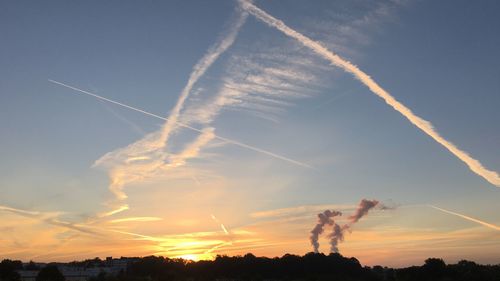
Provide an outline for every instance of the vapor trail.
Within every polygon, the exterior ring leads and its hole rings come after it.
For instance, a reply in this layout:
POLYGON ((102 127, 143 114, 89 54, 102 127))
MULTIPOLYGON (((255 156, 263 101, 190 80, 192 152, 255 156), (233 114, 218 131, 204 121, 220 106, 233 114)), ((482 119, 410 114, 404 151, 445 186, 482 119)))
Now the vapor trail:
POLYGON ((221 228, 226 235, 227 235, 231 234, 229 232, 222 222, 219 221, 217 217, 213 214, 211 214, 211 218, 218 224, 219 224, 221 228))
MULTIPOLYGON (((119 106, 139 112, 144 114, 164 121, 168 121, 169 119, 147 111, 134 107, 125 104, 114 100, 109 99, 91 92, 74 87, 64 83, 49 79, 47 80, 50 82, 56 84, 93 97, 119 106)), ((244 148, 260 153, 265 154, 274 158, 278 159, 300 166, 308 168, 313 168, 312 166, 272 152, 249 145, 241 142, 217 135, 214 135, 214 139, 215 138, 228 143, 244 148)), ((199 133, 203 133, 205 131, 177 121, 175 123, 179 126, 199 133)))
POLYGON ((147 222, 160 221, 164 219, 157 217, 126 217, 128 218, 117 219, 109 221, 111 223, 115 223, 132 222, 147 222))
POLYGON ((218 244, 208 249, 203 253, 205 254, 210 254, 216 250, 224 246, 233 244, 233 239, 231 236, 231 234, 220 220, 213 214, 211 214, 211 218, 218 224, 219 224, 225 235, 229 237, 229 241, 225 241, 218 244))
POLYGON ((495 230, 500 231, 500 227, 493 224, 488 223, 468 216, 451 211, 437 207, 432 205, 427 205, 430 207, 443 212, 457 216, 473 222, 478 223, 482 225, 495 230))
MULTIPOLYGON (((124 210, 122 201, 126 199, 127 195, 124 191, 124 186, 129 183, 147 178, 159 171, 175 167, 166 163, 171 155, 165 150, 170 143, 170 135, 180 127, 190 127, 178 122, 182 110, 195 84, 222 54, 233 44, 240 29, 248 17, 248 12, 238 9, 237 20, 232 22, 224 36, 220 36, 216 41, 193 67, 186 84, 183 88, 177 101, 168 118, 161 118, 164 122, 162 128, 125 147, 107 153, 97 160, 94 165, 107 165, 110 183, 108 188, 115 198, 108 202, 114 210, 103 215, 108 216, 124 210), (148 161, 136 162, 130 159, 144 159, 148 161), (122 206, 117 208, 117 203, 122 206)), ((202 146, 206 145, 213 137, 212 127, 206 130, 194 130, 201 133, 196 141, 188 147, 189 151, 175 158, 177 164, 184 165, 187 159, 197 156, 202 146)), ((104 98, 97 95, 53 80, 48 81, 76 90, 104 101, 110 102, 154 117, 160 116, 104 98)))
POLYGON ((195 84, 200 78, 218 58, 223 53, 233 44, 240 29, 246 21, 249 13, 241 12, 237 22, 233 24, 228 34, 208 51, 193 68, 193 70, 190 75, 187 83, 183 89, 174 108, 171 112, 169 117, 166 121, 157 142, 160 146, 164 146, 164 145, 172 131, 178 123, 178 118, 186 100, 195 84))
MULTIPOLYGON (((129 210, 129 208, 128 204, 123 204, 119 206, 114 208, 110 211, 102 213, 99 213, 98 216, 100 218, 112 216, 118 213, 129 210)), ((120 190, 112 190, 112 191, 115 195, 116 196, 121 199, 125 199, 127 197, 125 193, 124 193, 120 190)))
POLYGON ((4 206, 0 205, 0 211, 3 211, 30 218, 55 226, 57 226, 83 233, 88 234, 95 235, 99 234, 91 230, 87 227, 83 225, 62 221, 56 218, 56 215, 45 213, 31 211, 4 206))
POLYGON ((381 98, 388 104, 410 121, 414 125, 448 150, 467 165, 471 170, 495 186, 500 187, 500 176, 494 171, 489 170, 482 165, 479 161, 473 158, 450 142, 442 137, 434 128, 432 124, 416 115, 408 108, 399 102, 385 90, 374 81, 370 76, 348 61, 342 58, 319 43, 311 39, 289 27, 282 21, 275 18, 246 0, 239 0, 242 8, 271 27, 275 28, 282 32, 286 35, 297 40, 320 56, 351 74, 365 85, 375 94, 381 98))

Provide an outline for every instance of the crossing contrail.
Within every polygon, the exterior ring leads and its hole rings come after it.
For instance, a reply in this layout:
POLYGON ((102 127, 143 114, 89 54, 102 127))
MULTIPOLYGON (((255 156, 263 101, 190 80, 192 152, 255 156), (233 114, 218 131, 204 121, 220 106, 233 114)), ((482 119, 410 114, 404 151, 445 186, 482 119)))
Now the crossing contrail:
MULTIPOLYGON (((164 121, 168 121, 169 119, 153 113, 134 107, 125 104, 96 94, 67 84, 50 79, 48 79, 49 82, 65 87, 84 94, 91 96, 100 100, 108 102, 147 115, 164 121)), ((218 135, 214 135, 214 139, 215 138, 228 143, 244 148, 260 153, 265 154, 274 158, 278 159, 300 166, 308 168, 313 168, 312 166, 272 152, 252 146, 247 144, 218 135)), ((183 123, 176 121, 175 123, 179 126, 199 133, 203 133, 203 130, 199 129, 183 123)))
POLYGON ((473 222, 478 223, 482 225, 495 230, 500 231, 500 227, 493 224, 482 221, 478 219, 473 218, 462 214, 451 211, 444 209, 431 205, 428 206, 430 207, 440 211, 453 215, 460 217, 473 222))
POLYGON ((273 17, 273 16, 262 10, 250 2, 245 0, 239 0, 242 8, 266 24, 282 32, 286 35, 297 40, 306 47, 333 64, 341 68, 346 72, 351 74, 371 90, 376 95, 383 99, 386 103, 405 117, 414 125, 448 150, 459 159, 465 163, 472 171, 497 187, 500 187, 500 177, 495 171, 489 170, 482 165, 479 161, 473 158, 466 152, 461 150, 452 143, 445 139, 436 131, 431 123, 414 114, 410 109, 398 101, 391 95, 374 81, 369 75, 358 68, 358 67, 329 50, 320 43, 315 41, 291 28, 282 21, 273 17))

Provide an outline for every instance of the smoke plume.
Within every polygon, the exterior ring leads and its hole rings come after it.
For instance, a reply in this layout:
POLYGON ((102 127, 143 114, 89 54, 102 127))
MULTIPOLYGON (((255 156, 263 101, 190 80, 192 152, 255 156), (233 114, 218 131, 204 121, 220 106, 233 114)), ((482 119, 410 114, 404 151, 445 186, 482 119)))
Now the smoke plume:
POLYGON ((342 213, 338 211, 333 211, 327 210, 322 213, 317 214, 318 220, 318 221, 315 227, 311 230, 311 234, 310 239, 312 245, 315 253, 318 253, 319 249, 319 244, 318 240, 320 235, 323 233, 325 224, 326 225, 333 225, 334 223, 333 219, 331 219, 335 216, 340 216, 343 214, 342 213))
POLYGON ((348 225, 340 226, 336 223, 334 223, 333 229, 331 234, 327 236, 330 238, 331 252, 333 253, 337 253, 339 252, 338 245, 340 241, 341 243, 344 239, 344 231, 348 229, 349 227, 348 225))
POLYGON ((363 217, 367 215, 370 210, 376 207, 381 210, 393 209, 392 207, 388 207, 376 200, 372 200, 362 199, 359 204, 355 212, 347 218, 347 223, 342 226, 336 223, 332 218, 335 216, 342 216, 342 213, 334 210, 333 211, 327 210, 322 213, 318 214, 318 222, 311 232, 310 240, 315 253, 319 253, 319 244, 318 240, 320 235, 324 232, 324 225, 332 225, 332 232, 327 236, 330 240, 331 252, 335 254, 339 252, 338 246, 340 242, 344 241, 344 233, 348 230, 363 217))
POLYGON ((369 210, 373 208, 379 204, 379 201, 375 200, 372 200, 362 199, 358 206, 358 207, 356 211, 353 215, 349 216, 350 224, 354 224, 355 223, 364 216, 367 215, 369 210))

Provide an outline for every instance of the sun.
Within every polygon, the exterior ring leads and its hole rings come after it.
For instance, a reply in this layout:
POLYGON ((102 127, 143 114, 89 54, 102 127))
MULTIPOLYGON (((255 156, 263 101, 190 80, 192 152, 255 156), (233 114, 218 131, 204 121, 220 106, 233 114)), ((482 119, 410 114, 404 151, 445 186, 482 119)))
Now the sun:
POLYGON ((201 258, 198 255, 194 254, 187 254, 183 255, 177 257, 185 260, 196 261, 197 261, 201 258))
POLYGON ((201 253, 199 254, 186 254, 177 256, 174 258, 178 258, 183 259, 188 261, 192 261, 209 260, 213 260, 214 258, 213 254, 201 253))

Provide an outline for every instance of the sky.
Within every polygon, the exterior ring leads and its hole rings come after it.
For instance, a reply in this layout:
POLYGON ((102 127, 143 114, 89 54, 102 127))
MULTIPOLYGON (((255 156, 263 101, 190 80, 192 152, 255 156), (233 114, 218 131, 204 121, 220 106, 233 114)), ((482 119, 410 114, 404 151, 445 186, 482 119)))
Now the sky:
MULTIPOLYGON (((318 1, 235 0, 213 1, 1 1, 0 6, 0 133, 0 258, 42 261, 67 261, 98 257, 157 255, 209 260, 217 255, 240 255, 248 252, 270 257, 311 252, 310 232, 317 223, 317 214, 328 209, 345 213, 337 220, 344 223, 362 199, 376 199, 389 208, 376 208, 354 225, 338 248, 341 254, 358 258, 365 265, 405 266, 422 263, 428 257, 442 257, 447 263, 467 259, 482 263, 500 263, 499 189, 500 183, 500 57, 498 53, 500 17, 499 1, 354 0, 318 1)), ((329 254, 328 225, 319 241, 320 251, 329 254)))

